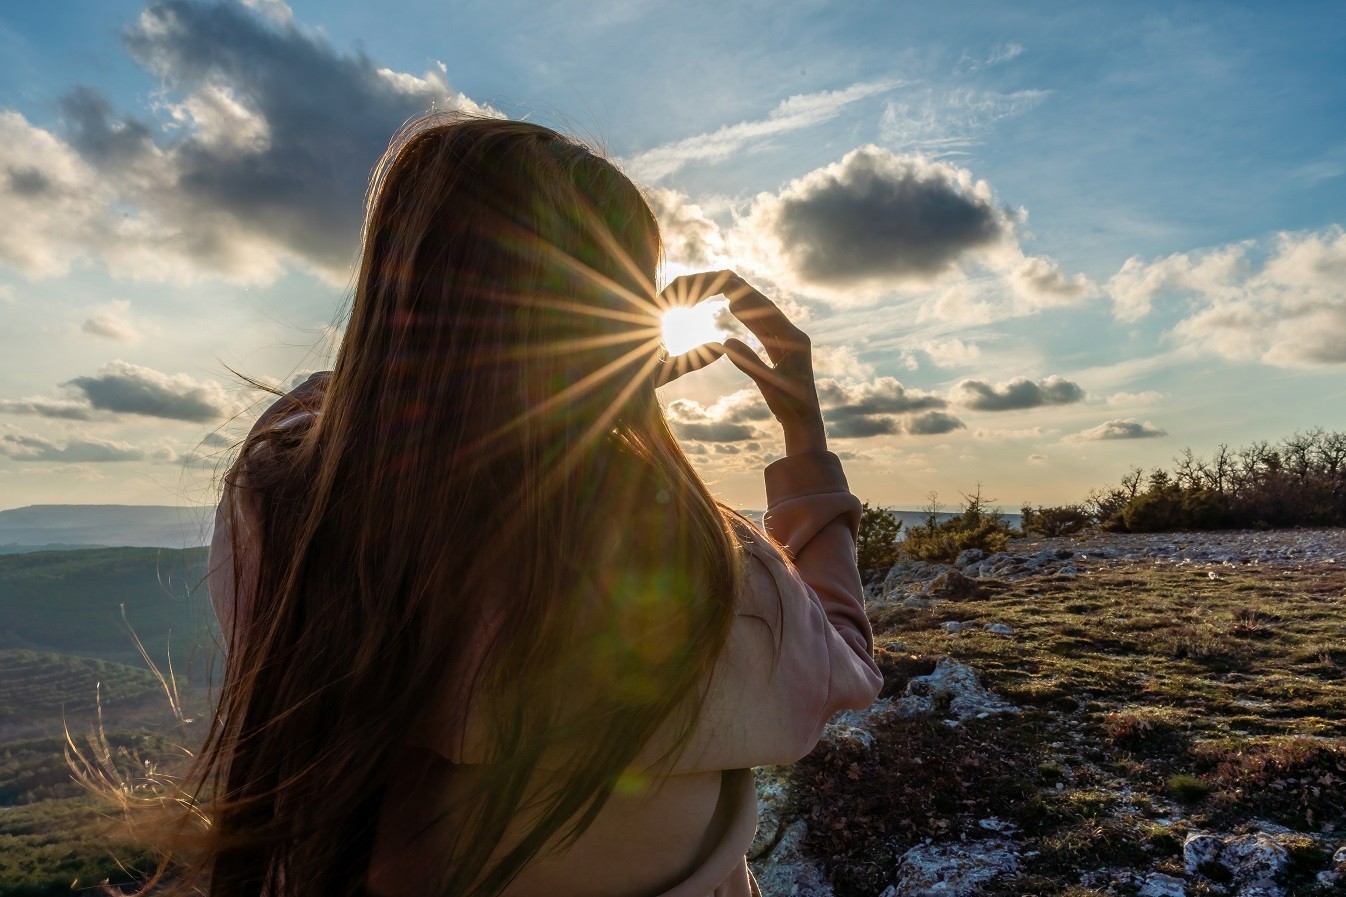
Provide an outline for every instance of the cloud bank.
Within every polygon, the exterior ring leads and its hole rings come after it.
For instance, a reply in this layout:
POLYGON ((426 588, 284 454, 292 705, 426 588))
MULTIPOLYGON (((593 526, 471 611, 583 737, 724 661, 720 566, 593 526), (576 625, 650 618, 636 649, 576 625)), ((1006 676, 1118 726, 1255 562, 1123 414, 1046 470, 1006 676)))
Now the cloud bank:
POLYGON ((1311 367, 1346 364, 1346 231, 1338 224, 1317 232, 1280 234, 1264 251, 1254 242, 1242 242, 1199 253, 1179 253, 1148 263, 1133 256, 1107 284, 1119 320, 1136 320, 1150 313, 1157 298, 1171 296, 1185 300, 1186 313, 1171 329, 1172 336, 1191 348, 1231 360, 1254 360, 1279 367, 1311 367))
POLYGON ((62 398, 32 397, 14 400, 0 400, 0 412, 73 420, 100 420, 126 414, 197 423, 211 423, 227 417, 234 409, 221 385, 212 381, 198 381, 185 374, 169 374, 116 359, 92 374, 76 377, 60 385, 70 394, 62 398))

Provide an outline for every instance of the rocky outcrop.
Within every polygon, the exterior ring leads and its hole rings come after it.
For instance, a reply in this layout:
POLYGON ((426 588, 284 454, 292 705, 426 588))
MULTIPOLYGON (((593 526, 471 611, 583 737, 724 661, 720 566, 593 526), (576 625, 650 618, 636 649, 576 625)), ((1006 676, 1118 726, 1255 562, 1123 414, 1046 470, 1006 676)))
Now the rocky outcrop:
POLYGON ((1289 864, 1290 854, 1275 835, 1264 832, 1235 836, 1222 835, 1208 832, 1192 832, 1186 839, 1183 849, 1184 867, 1189 874, 1222 879, 1228 878, 1231 891, 1236 897, 1283 897, 1285 890, 1277 881, 1289 864))
POLYGON ((884 892, 884 897, 968 897, 977 893, 983 885, 1001 875, 1016 871, 1018 867, 1017 849, 1012 842, 1002 839, 988 839, 941 845, 931 844, 919 845, 908 850, 899 861, 896 884, 884 892))

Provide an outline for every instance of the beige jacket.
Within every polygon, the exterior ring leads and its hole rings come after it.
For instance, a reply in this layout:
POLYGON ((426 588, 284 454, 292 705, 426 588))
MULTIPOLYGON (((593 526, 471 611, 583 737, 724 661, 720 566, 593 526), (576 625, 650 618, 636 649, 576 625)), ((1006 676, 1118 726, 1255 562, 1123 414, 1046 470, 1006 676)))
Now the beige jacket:
MULTIPOLYGON (((828 719, 840 709, 865 709, 877 696, 883 679, 871 656, 872 644, 854 553, 861 504, 848 490, 839 459, 828 451, 785 457, 766 467, 766 530, 784 549, 784 556, 759 534, 744 541, 750 558, 747 582, 725 651, 714 667, 709 695, 690 742, 669 775, 641 795, 614 796, 571 849, 532 864, 504 893, 509 897, 741 897, 759 893, 744 858, 758 823, 752 766, 792 763, 813 750, 828 719)), ((434 850, 433 839, 420 838, 413 848, 398 848, 448 794, 451 775, 469 773, 475 758, 470 736, 437 739, 431 712, 427 724, 408 734, 405 758, 394 775, 379 826, 369 886, 375 894, 418 894, 426 887, 414 873, 430 866, 421 853, 434 850)), ((252 513, 226 493, 218 509, 210 561, 210 592, 225 633, 237 611, 246 613, 246 597, 235 594, 230 559, 237 550, 245 572, 250 567, 247 547, 256 535, 252 513)), ((658 737, 633 770, 653 768, 661 754, 658 737)), ((279 402, 263 419, 284 413, 279 402)))

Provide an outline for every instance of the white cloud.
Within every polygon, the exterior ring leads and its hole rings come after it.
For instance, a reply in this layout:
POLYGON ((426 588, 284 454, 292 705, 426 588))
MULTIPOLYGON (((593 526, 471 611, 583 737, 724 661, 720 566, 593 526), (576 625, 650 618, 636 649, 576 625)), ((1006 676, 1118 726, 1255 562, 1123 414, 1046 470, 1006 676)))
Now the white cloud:
POLYGON ((1106 285, 1114 304, 1114 314, 1121 321, 1136 321, 1150 313, 1155 298, 1166 291, 1197 293, 1212 295, 1234 291, 1246 268, 1245 254, 1251 243, 1238 243, 1204 254, 1177 253, 1148 264, 1137 256, 1130 257, 1106 285))
POLYGON ((85 320, 79 329, 84 333, 92 336, 124 342, 136 342, 139 338, 139 333, 129 320, 130 302, 123 300, 109 302, 104 311, 92 315, 85 320))
POLYGON ((715 131, 680 140, 644 151, 621 161, 622 166, 635 177, 648 183, 656 182, 692 163, 721 161, 756 143, 777 135, 814 126, 835 118, 847 107, 866 98, 887 92, 898 86, 900 81, 859 82, 843 89, 791 96, 782 102, 763 119, 746 121, 724 126, 715 131))
POLYGON ((943 341, 928 340, 921 346, 935 366, 944 368, 969 366, 981 358, 982 350, 976 343, 965 342, 959 338, 951 338, 943 341))
POLYGON ((1082 274, 1067 276, 1062 273, 1055 261, 1042 257, 1027 256, 1008 274, 1008 281, 1011 287, 1019 296, 1038 307, 1069 304, 1094 293, 1096 289, 1090 280, 1082 274))
POLYGON ((1131 406, 1152 404, 1161 400, 1166 396, 1163 392, 1150 390, 1136 393, 1121 391, 1107 397, 1106 404, 1111 405, 1124 405, 1131 406))
POLYGON ((1046 90, 1023 90, 1010 93, 1000 93, 961 87, 952 89, 928 88, 919 95, 889 100, 880 122, 880 133, 885 144, 899 150, 915 150, 933 155, 957 153, 977 144, 996 122, 1024 114, 1042 103, 1051 93, 1046 90))
POLYGON ((1338 224, 1317 232, 1279 234, 1259 267, 1253 257, 1254 243, 1243 242, 1200 253, 1180 253, 1147 264, 1133 257, 1109 283, 1120 318, 1129 319, 1145 314, 1157 296, 1167 292, 1187 297, 1190 305, 1187 315, 1174 326, 1171 334, 1189 348, 1234 360, 1256 360, 1285 368, 1346 364, 1346 231, 1338 224))
POLYGON ((719 225, 707 216, 700 205, 691 201, 687 195, 671 189, 655 187, 646 189, 645 194, 659 223, 666 257, 671 262, 695 268, 710 268, 725 255, 725 241, 719 225))

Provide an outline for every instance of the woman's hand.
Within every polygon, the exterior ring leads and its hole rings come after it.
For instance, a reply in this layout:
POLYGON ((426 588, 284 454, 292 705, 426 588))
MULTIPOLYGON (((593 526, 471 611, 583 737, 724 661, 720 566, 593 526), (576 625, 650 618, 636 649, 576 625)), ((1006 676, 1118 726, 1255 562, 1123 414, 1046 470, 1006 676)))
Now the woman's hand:
POLYGON ((782 425, 787 455, 827 450, 826 436, 812 368, 811 344, 807 335, 790 321, 773 302, 732 272, 719 272, 727 277, 720 290, 730 300, 729 311, 762 342, 772 365, 765 364, 752 349, 737 338, 725 339, 724 349, 734 365, 755 381, 772 413, 782 425))
MULTIPOLYGON (((691 307, 706 299, 726 292, 726 287, 733 274, 727 271, 717 271, 678 276, 659 294, 663 308, 691 307)), ((684 375, 700 369, 717 360, 726 353, 726 347, 717 341, 697 346, 682 354, 663 358, 655 372, 655 387, 661 387, 684 375)))

